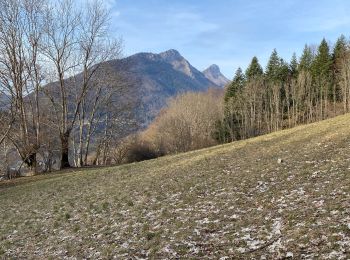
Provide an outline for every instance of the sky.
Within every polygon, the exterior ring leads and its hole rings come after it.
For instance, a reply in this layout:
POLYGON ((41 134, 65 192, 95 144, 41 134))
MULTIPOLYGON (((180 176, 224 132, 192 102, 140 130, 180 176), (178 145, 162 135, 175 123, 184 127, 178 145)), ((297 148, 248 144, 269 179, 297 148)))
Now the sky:
POLYGON ((294 51, 299 57, 305 44, 317 44, 325 37, 332 45, 340 35, 350 36, 350 0, 344 0, 213 0, 104 0, 111 11, 111 33, 115 36, 122 36, 124 44, 124 55, 128 56, 140 52, 149 52, 158 53, 170 49, 176 49, 194 66, 199 70, 203 70, 212 64, 217 64, 225 76, 231 79, 238 67, 246 68, 254 55, 257 57, 264 68, 272 51, 275 47, 281 57, 289 61, 294 51))

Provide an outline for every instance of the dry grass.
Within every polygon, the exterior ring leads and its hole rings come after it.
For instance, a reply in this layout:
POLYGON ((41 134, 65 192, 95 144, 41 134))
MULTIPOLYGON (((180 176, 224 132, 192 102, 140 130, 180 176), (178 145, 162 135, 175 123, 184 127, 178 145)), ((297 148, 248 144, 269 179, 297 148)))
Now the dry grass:
POLYGON ((350 257, 350 114, 318 123, 230 144, 145 162, 118 167, 59 174, 34 179, 0 187, 0 253, 4 258, 67 259, 82 258, 105 259, 114 256, 118 259, 162 258, 225 259, 273 259, 293 257, 299 259, 345 259, 350 257), (281 158, 285 161, 278 165, 277 158, 281 158))

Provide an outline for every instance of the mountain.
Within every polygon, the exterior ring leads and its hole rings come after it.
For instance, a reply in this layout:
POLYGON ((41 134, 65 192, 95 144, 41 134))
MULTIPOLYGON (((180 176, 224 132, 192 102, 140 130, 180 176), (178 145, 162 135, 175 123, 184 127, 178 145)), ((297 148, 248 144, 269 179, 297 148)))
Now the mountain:
POLYGON ((224 87, 230 82, 221 72, 219 67, 215 64, 213 64, 205 70, 204 69, 203 73, 207 79, 216 84, 217 86, 224 87))
MULTIPOLYGON (((118 106, 117 110, 124 105, 128 106, 128 113, 125 113, 129 118, 132 113, 135 122, 142 128, 147 127, 159 113, 161 109, 165 107, 168 99, 175 96, 180 93, 191 91, 205 91, 212 87, 223 92, 222 84, 215 83, 194 67, 176 50, 172 49, 158 54, 150 53, 138 53, 125 58, 112 60, 103 63, 95 74, 93 80, 97 82, 101 79, 108 77, 118 90, 113 98, 118 106)), ((76 84, 82 80, 83 75, 81 73, 66 79, 67 88, 70 92, 69 99, 71 96, 72 102, 68 101, 68 103, 74 103, 74 91, 80 88, 76 84)), ((51 95, 58 98, 59 94, 58 82, 54 82, 46 86, 46 89, 50 89, 51 95)), ((93 100, 95 94, 94 90, 87 94, 89 100, 93 100)), ((218 78, 213 76, 213 81, 218 78)), ((218 66, 216 70, 220 71, 218 66)))
MULTIPOLYGON (((191 65, 178 51, 172 49, 158 54, 150 53, 139 53, 120 60, 113 60, 108 62, 114 72, 121 75, 125 78, 134 82, 130 86, 140 99, 140 103, 138 108, 138 112, 142 125, 145 126, 149 124, 166 104, 167 99, 181 93, 189 91, 205 91, 211 88, 221 89, 222 84, 218 84, 207 77, 201 72, 191 65)), ((217 78, 213 77, 214 81, 217 78)))

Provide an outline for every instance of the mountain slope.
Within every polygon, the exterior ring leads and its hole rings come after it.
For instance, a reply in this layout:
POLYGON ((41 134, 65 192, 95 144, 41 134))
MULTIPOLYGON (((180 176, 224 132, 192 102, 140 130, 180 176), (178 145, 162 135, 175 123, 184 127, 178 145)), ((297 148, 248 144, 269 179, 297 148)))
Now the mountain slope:
POLYGON ((280 259, 292 256, 296 259, 346 259, 350 253, 350 127, 350 114, 328 120, 226 145, 119 167, 90 170, 79 172, 40 176, 3 183, 0 187, 0 236, 6 239, 0 240, 0 255, 10 258, 67 258, 71 257, 86 258, 152 258, 156 259, 175 258, 214 258, 227 257, 231 259, 280 259), (279 158, 283 159, 282 163, 278 163, 279 158))
POLYGON ((219 67, 215 64, 213 64, 205 70, 204 69, 203 73, 207 79, 208 79, 212 82, 214 82, 217 86, 224 87, 230 82, 221 72, 219 67))
POLYGON ((114 60, 107 63, 113 67, 115 73, 123 74, 125 78, 130 79, 136 82, 133 86, 134 90, 140 98, 140 105, 138 112, 143 121, 142 123, 146 125, 152 120, 165 105, 168 98, 187 91, 205 91, 210 87, 218 88, 220 87, 211 81, 195 68, 176 50, 169 50, 160 54, 146 53, 139 53, 121 60, 114 60))
MULTIPOLYGON (((161 109, 164 108, 168 99, 175 96, 180 93, 191 91, 198 92, 214 88, 221 90, 221 87, 208 79, 205 75, 194 67, 177 51, 172 49, 158 54, 150 53, 140 53, 121 59, 108 61, 102 64, 92 80, 97 81, 105 77, 109 78, 109 81, 116 82, 114 88, 118 90, 112 99, 121 104, 125 103, 127 104, 132 103, 129 110, 134 111, 135 119, 142 129, 146 127, 158 114, 161 109)), ((65 80, 70 92, 69 98, 74 102, 75 95, 74 90, 79 88, 76 84, 81 80, 83 75, 81 73, 65 80)), ((50 89, 51 95, 55 97, 59 97, 58 82, 47 84, 46 88, 50 89)), ((92 96, 96 93, 92 90, 86 96, 92 96)), ((47 97, 42 94, 42 98, 47 97)))

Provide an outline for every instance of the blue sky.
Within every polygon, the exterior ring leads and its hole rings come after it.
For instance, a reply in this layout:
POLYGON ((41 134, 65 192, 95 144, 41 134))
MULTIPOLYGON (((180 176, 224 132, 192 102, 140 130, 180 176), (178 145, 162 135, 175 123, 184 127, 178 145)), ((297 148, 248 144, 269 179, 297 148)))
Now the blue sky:
POLYGON ((235 70, 239 66, 245 69, 252 57, 256 54, 264 68, 273 48, 276 48, 279 54, 288 61, 291 57, 293 52, 300 54, 305 44, 318 44, 324 37, 333 44, 340 34, 350 37, 350 1, 346 0, 293 0, 172 0, 105 0, 112 12, 112 33, 123 37, 124 43, 124 54, 129 55, 139 52, 160 52, 170 49, 176 49, 197 68, 202 70, 214 63, 220 66, 221 70, 228 78, 232 78, 235 70))

